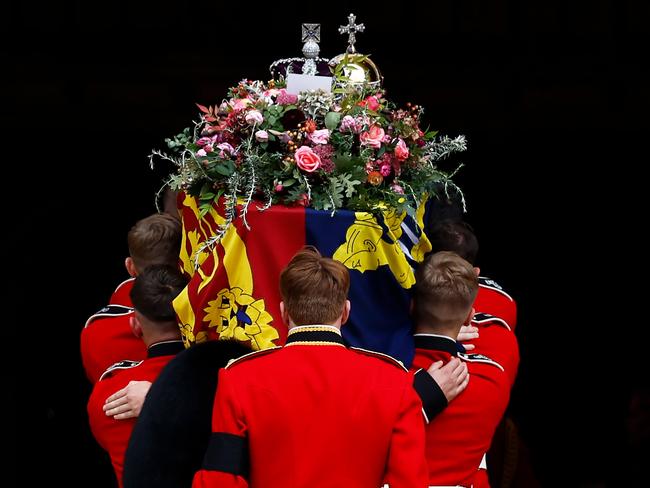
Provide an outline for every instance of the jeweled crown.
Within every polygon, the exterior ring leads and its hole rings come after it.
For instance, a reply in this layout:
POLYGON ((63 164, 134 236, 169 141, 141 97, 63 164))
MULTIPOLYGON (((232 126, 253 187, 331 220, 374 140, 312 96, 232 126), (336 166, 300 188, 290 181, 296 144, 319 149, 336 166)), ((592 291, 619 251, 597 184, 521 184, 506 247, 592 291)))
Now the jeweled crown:
POLYGON ((319 45, 320 39, 320 24, 309 23, 302 26, 303 57, 280 59, 273 62, 269 68, 273 79, 284 79, 292 73, 314 76, 343 76, 346 84, 370 86, 372 88, 381 88, 383 77, 374 62, 366 55, 358 53, 355 47, 357 34, 365 31, 364 23, 356 24, 356 17, 353 13, 348 15, 348 24, 339 27, 339 34, 348 34, 348 45, 345 53, 336 56, 330 60, 318 56, 320 49, 319 45))

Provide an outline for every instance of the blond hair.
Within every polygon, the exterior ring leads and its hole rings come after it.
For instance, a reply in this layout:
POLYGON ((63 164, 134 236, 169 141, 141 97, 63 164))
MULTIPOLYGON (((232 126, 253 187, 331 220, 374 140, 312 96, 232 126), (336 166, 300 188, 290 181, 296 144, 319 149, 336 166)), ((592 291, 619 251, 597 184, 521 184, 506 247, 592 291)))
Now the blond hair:
POLYGON ((138 271, 143 271, 146 267, 156 264, 165 264, 174 267, 178 265, 182 235, 181 223, 176 219, 168 214, 154 214, 136 222, 129 232, 127 236, 129 253, 138 271))
POLYGON ((418 269, 416 273, 416 283, 414 317, 417 325, 432 328, 447 328, 455 326, 460 326, 469 314, 478 291, 478 279, 475 271, 471 264, 453 252, 442 251, 428 256, 418 269))

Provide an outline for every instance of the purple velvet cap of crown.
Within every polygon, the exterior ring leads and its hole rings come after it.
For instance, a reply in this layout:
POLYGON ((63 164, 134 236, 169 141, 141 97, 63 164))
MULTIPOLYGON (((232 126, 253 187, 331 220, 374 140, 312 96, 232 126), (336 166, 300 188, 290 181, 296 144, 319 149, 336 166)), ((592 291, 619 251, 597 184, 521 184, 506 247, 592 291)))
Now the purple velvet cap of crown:
MULTIPOLYGON (((306 58, 290 58, 286 59, 281 59, 273 62, 269 68, 273 79, 285 78, 288 73, 302 74, 302 68, 306 58)), ((316 76, 332 76, 332 72, 329 64, 329 59, 317 57, 314 60, 316 64, 316 76)))

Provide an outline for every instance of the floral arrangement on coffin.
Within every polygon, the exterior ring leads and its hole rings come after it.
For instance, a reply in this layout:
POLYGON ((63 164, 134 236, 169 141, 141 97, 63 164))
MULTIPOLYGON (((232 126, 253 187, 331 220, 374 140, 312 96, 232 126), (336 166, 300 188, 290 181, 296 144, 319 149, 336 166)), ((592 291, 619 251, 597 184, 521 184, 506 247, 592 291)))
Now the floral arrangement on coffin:
POLYGON ((450 138, 421 128, 422 106, 408 104, 402 109, 386 98, 383 89, 356 88, 347 90, 339 86, 333 93, 314 91, 294 95, 287 92, 284 80, 264 82, 244 80, 228 91, 228 98, 219 105, 211 106, 198 105, 201 120, 166 142, 173 154, 153 150, 150 163, 155 156, 172 162, 176 170, 165 183, 174 190, 182 190, 196 197, 203 215, 216 201, 223 200, 226 222, 210 242, 216 242, 235 217, 240 216, 247 227, 246 215, 253 203, 258 210, 269 208, 272 204, 301 205, 333 212, 340 208, 377 213, 392 207, 399 212, 406 211, 412 214, 425 195, 452 188, 462 194, 451 178, 460 167, 451 172, 441 170, 437 164, 451 154, 467 149, 464 136, 450 138))

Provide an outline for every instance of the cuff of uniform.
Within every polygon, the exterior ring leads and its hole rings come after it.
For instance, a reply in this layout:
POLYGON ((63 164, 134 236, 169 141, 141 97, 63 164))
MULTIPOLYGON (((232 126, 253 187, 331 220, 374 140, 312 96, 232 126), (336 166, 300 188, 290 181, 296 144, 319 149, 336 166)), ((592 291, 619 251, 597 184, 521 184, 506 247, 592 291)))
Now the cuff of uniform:
POLYGON ((419 369, 414 376, 413 386, 422 402, 423 408, 423 414, 427 424, 448 405, 447 399, 439 386, 427 371, 423 369, 419 369))
POLYGON ((214 433, 213 431, 203 462, 202 470, 211 471, 219 471, 247 478, 249 467, 248 438, 227 433, 220 432, 214 433))

